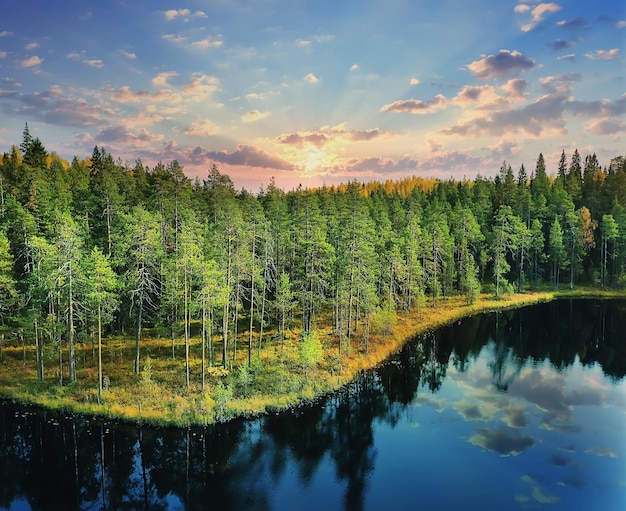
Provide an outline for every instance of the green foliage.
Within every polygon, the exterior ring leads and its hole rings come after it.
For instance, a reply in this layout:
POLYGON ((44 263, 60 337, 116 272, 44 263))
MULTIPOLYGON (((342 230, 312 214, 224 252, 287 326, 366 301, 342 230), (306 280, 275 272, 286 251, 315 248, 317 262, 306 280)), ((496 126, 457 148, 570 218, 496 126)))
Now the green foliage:
POLYGON ((307 371, 315 367, 320 361, 323 355, 323 349, 322 344, 316 331, 308 331, 303 334, 300 351, 300 361, 306 371, 307 371))
POLYGON ((397 316, 396 311, 392 303, 388 301, 384 301, 375 311, 372 316, 372 323, 371 327, 373 332, 376 333, 387 335, 391 333, 393 328, 397 323, 397 316))

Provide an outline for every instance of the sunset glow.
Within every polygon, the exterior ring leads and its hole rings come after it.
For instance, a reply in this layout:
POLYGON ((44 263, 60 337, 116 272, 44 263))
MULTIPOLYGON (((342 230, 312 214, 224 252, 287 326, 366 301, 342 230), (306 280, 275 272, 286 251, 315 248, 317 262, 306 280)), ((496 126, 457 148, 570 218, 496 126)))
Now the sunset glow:
POLYGON ((239 186, 255 191, 274 176, 279 187, 312 186, 358 180, 400 179, 407 176, 454 178, 495 175, 505 159, 516 171, 522 163, 531 170, 542 151, 550 174, 555 172, 561 152, 596 153, 602 166, 623 152, 626 108, 625 63, 626 15, 624 2, 614 0, 551 2, 524 1, 362 2, 306 2, 237 0, 226 2, 119 3, 15 2, 5 7, 0 24, 0 152, 6 152, 19 140, 25 122, 50 150, 67 159, 89 157, 95 144, 132 165, 138 157, 148 166, 177 159, 191 178, 204 178, 213 162, 239 186))

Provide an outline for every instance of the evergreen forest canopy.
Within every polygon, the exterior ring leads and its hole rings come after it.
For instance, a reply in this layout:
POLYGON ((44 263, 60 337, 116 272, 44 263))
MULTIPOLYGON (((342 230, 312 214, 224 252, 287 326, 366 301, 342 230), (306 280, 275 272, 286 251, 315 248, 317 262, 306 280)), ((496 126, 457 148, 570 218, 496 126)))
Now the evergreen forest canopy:
MULTIPOLYGON (((68 348, 69 381, 76 380, 75 343, 103 332, 133 334, 135 345, 134 371, 139 373, 142 327, 158 328, 163 335, 184 336, 186 347, 186 381, 189 388, 189 340, 193 326, 202 338, 203 381, 206 364, 229 367, 236 355, 237 341, 248 348, 248 362, 273 328, 276 342, 284 341, 286 324, 297 320, 307 340, 323 312, 330 317, 341 355, 356 334, 367 342, 371 327, 391 320, 397 311, 416 309, 457 293, 474 302, 482 291, 499 296, 516 291, 583 284, 604 287, 626 287, 626 158, 618 155, 603 167, 594 154, 582 157, 576 150, 569 159, 563 151, 556 174, 549 176, 541 153, 529 175, 523 164, 517 173, 504 161, 496 177, 460 181, 411 178, 396 182, 362 184, 355 181, 340 186, 282 191, 273 181, 257 194, 236 190, 230 178, 213 165, 204 180, 190 181, 177 161, 148 168, 138 160, 131 168, 97 145, 90 158, 64 161, 31 135, 26 124, 21 144, 2 156, 0 168, 0 315, 5 333, 25 334, 36 344, 39 361, 43 341, 68 348), (216 352, 213 339, 218 339, 221 353, 216 352)), ((314 342, 307 357, 316 358, 314 342)))

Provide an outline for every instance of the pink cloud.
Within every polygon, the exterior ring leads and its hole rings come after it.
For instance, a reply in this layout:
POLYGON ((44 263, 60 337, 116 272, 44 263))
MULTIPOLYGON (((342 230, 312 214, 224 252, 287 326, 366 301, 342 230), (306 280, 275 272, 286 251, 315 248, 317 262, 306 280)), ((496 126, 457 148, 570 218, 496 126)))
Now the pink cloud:
POLYGON ((446 108, 446 98, 440 93, 431 100, 427 101, 413 99, 396 101, 390 104, 385 105, 381 108, 381 112, 407 113, 416 114, 428 114, 446 108))

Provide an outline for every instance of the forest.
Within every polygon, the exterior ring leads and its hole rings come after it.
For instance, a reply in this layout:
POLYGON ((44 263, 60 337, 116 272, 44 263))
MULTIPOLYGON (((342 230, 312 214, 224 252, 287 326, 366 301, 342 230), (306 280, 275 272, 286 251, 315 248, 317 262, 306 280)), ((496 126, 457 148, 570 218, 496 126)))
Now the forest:
POLYGON ((112 366, 123 363, 136 384, 153 384, 151 369, 157 358, 147 339, 166 339, 171 347, 169 359, 180 363, 179 393, 195 392, 202 408, 216 407, 237 392, 249 396, 255 388, 267 386, 273 367, 262 354, 271 349, 277 360, 296 345, 299 382, 281 372, 282 389, 303 386, 331 346, 335 355, 324 363, 337 375, 352 349, 367 352, 373 335, 388 332, 400 314, 423 311, 456 296, 471 304, 486 294, 501 300, 514 293, 586 286, 602 289, 626 288, 626 158, 621 155, 601 164, 595 155, 562 154, 557 169, 547 169, 542 153, 528 171, 523 164, 515 172, 505 160, 494 178, 478 175, 472 180, 442 180, 426 177, 408 177, 400 181, 361 183, 354 181, 338 186, 284 191, 273 181, 256 193, 236 189, 231 179, 213 164, 204 179, 190 180, 177 160, 146 167, 139 159, 130 166, 97 145, 89 157, 68 162, 47 148, 25 125, 21 142, 0 158, 0 312, 2 344, 12 344, 33 350, 37 382, 58 390, 82 379, 95 389, 83 397, 102 403, 115 386, 112 366), (88 372, 85 351, 94 355, 98 371, 88 372), (115 360, 117 349, 133 355, 115 360), (115 338, 117 348, 102 349, 115 338))

